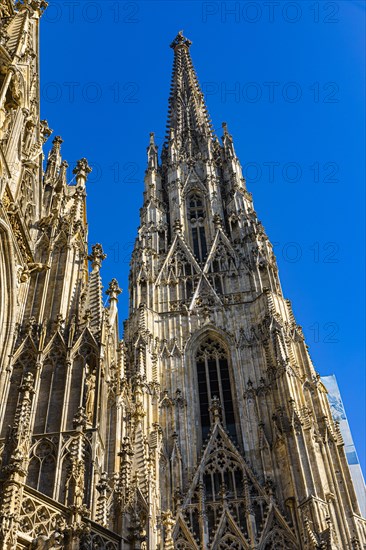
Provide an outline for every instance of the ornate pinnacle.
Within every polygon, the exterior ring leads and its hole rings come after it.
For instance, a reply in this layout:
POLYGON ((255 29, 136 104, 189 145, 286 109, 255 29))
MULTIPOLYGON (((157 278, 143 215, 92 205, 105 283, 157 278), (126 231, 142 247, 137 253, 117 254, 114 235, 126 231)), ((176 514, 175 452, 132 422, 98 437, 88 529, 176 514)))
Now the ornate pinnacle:
POLYGON ((177 35, 173 41, 170 45, 171 48, 174 49, 177 47, 181 46, 185 46, 188 48, 191 46, 192 42, 188 39, 184 37, 183 32, 184 31, 179 31, 177 35))
POLYGON ((149 146, 147 147, 148 165, 148 169, 151 170, 157 170, 158 166, 158 147, 156 146, 155 139, 155 135, 152 131, 150 134, 149 146))
POLYGON ((227 124, 228 123, 224 122, 222 124, 223 131, 224 133, 222 138, 224 146, 227 145, 232 149, 232 153, 233 151, 233 138, 231 134, 229 133, 227 124))
POLYGON ((82 159, 78 161, 76 166, 72 173, 76 175, 76 180, 78 185, 86 184, 87 176, 92 172, 92 168, 90 167, 86 158, 82 158, 82 159))
POLYGON ((101 244, 97 243, 92 248, 92 253, 88 256, 88 260, 92 262, 92 270, 98 270, 98 272, 101 267, 102 263, 102 261, 106 259, 106 254, 104 254, 101 244))
POLYGON ((55 137, 52 142, 55 147, 60 148, 60 147, 64 141, 61 137, 62 136, 55 136, 55 137))
POLYGON ((86 416, 84 407, 79 407, 73 419, 73 423, 74 429, 77 429, 82 430, 86 428, 87 424, 87 414, 86 416))
POLYGON ((0 45, 2 45, 4 46, 9 39, 9 35, 6 29, 2 26, 0 28, 0 45))
POLYGON ((108 482, 108 474, 104 471, 100 476, 99 482, 96 486, 97 491, 100 493, 97 504, 97 518, 99 523, 105 527, 107 526, 108 519, 107 500, 107 494, 110 490, 108 482))
MULTIPOLYGON (((60 136, 56 136, 52 142, 52 146, 48 154, 47 164, 44 176, 45 178, 45 182, 53 186, 55 186, 58 179, 58 172, 60 167, 61 161, 61 146, 63 142, 62 138, 60 136)), ((44 127, 42 131, 43 133, 43 142, 47 141, 48 138, 51 132, 48 127, 44 127)))
POLYGON ((25 9, 32 10, 32 12, 34 12, 38 11, 40 15, 43 13, 48 6, 48 2, 44 0, 18 0, 15 4, 16 9, 21 10, 21 9, 25 9))
POLYGON ((24 393, 34 393, 33 384, 34 386, 34 377, 32 373, 28 372, 25 376, 22 383, 20 387, 20 390, 24 393))
POLYGON ((165 530, 165 541, 164 548, 167 550, 174 550, 174 543, 172 533, 173 535, 173 528, 175 524, 175 520, 173 519, 173 515, 171 511, 169 510, 161 514, 162 520, 165 530))
POLYGON ((60 168, 60 182, 66 184, 67 178, 67 170, 69 166, 68 162, 65 160, 63 161, 62 162, 60 168))
POLYGON ((96 486, 96 488, 99 493, 103 493, 107 492, 108 488, 108 475, 105 471, 100 474, 100 478, 98 483, 96 486))
POLYGON ((116 279, 112 279, 106 292, 106 293, 109 297, 109 301, 116 300, 118 299, 118 295, 122 293, 122 291, 119 287, 118 283, 116 279))

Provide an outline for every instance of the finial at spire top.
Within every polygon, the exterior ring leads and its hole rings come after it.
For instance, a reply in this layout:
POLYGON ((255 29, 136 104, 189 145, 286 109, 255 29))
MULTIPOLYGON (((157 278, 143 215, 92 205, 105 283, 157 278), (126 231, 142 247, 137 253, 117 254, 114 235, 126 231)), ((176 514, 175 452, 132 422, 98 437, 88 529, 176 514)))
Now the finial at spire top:
POLYGON ((177 35, 173 41, 170 46, 173 50, 174 49, 179 46, 185 46, 188 48, 190 47, 192 43, 189 39, 185 38, 183 34, 183 30, 180 30, 177 35))
POLYGON ((116 279, 112 279, 106 292, 106 293, 109 297, 109 301, 116 300, 118 299, 118 295, 122 293, 122 291, 119 287, 118 283, 116 279))
POLYGON ((86 158, 82 158, 81 160, 77 161, 77 164, 73 171, 73 175, 74 173, 76 177, 77 184, 81 186, 86 184, 87 179, 88 175, 92 172, 92 168, 90 167, 86 158))
POLYGON ((54 146, 56 146, 60 147, 64 141, 61 137, 62 136, 56 136, 53 140, 52 142, 54 146))
POLYGON ((102 263, 106 258, 107 257, 104 253, 101 244, 98 243, 92 246, 92 253, 88 256, 88 260, 91 261, 92 269, 94 271, 99 271, 101 267, 102 263))

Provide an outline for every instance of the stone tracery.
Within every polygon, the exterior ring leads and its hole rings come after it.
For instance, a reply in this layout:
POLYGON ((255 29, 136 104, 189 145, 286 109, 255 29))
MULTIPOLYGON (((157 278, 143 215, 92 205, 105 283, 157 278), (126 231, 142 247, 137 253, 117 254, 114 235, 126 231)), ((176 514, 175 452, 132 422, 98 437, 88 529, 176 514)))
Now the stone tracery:
POLYGON ((85 157, 76 163, 73 182, 68 182, 68 163, 62 159, 62 138, 55 136, 43 171, 40 165, 41 149, 52 132, 45 120, 39 120, 38 22, 47 4, 42 0, 2 1, 1 12, 6 26, 0 29, 1 49, 7 60, 0 77, 3 92, 0 107, 0 322, 7 330, 0 334, 0 462, 0 546, 8 550, 31 548, 77 550, 157 549, 202 550, 250 549, 267 550, 300 548, 302 537, 307 550, 366 545, 366 530, 347 468, 340 431, 331 418, 325 390, 311 365, 301 328, 296 325, 290 302, 283 297, 272 247, 256 215, 226 123, 221 145, 214 134, 190 56, 191 42, 180 33, 173 42, 174 62, 167 135, 160 161, 154 135, 150 135, 141 222, 131 262, 130 307, 124 341, 120 341, 117 306, 120 290, 116 279, 110 283, 105 304, 100 273, 105 256, 102 245, 96 243, 88 255, 85 201, 87 179, 91 169, 85 157))

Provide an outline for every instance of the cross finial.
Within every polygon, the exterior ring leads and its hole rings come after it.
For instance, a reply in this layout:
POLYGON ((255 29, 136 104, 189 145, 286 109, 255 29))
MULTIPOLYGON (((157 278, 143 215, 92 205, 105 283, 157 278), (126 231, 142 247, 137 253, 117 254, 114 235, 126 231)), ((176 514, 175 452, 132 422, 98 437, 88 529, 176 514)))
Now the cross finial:
POLYGON ((52 142, 54 146, 60 148, 63 142, 63 138, 62 140, 61 136, 55 136, 55 137, 52 142))
POLYGON ((191 46, 192 42, 188 39, 184 37, 182 29, 181 31, 179 31, 177 35, 173 41, 170 46, 173 50, 174 49, 179 46, 185 46, 188 48, 191 46))

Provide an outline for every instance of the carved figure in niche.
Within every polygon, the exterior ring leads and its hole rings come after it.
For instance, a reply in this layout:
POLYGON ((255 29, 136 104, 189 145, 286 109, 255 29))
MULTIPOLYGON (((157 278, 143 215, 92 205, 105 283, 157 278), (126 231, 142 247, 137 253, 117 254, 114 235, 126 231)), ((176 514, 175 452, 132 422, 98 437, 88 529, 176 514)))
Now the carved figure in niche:
POLYGON ((22 97, 22 85, 20 77, 18 73, 15 73, 11 81, 9 86, 11 94, 11 106, 16 108, 21 105, 22 97))
POLYGON ((89 368, 87 370, 88 373, 85 384, 86 388, 86 395, 85 410, 88 421, 88 423, 92 423, 93 421, 94 410, 95 394, 96 378, 95 374, 91 372, 89 368))
POLYGON ((16 110, 15 108, 10 108, 9 110, 1 109, 0 114, 0 139, 4 144, 8 141, 15 118, 16 110))
POLYGON ((25 172, 22 182, 21 186, 20 195, 18 202, 25 219, 25 223, 28 228, 33 216, 33 210, 35 205, 33 201, 34 201, 33 190, 33 177, 29 172, 25 172))
POLYGON ((74 497, 74 506, 80 509, 82 507, 84 495, 84 490, 83 483, 81 475, 78 475, 75 482, 74 497))
POLYGON ((23 145, 25 154, 27 154, 29 149, 34 132, 37 122, 37 118, 35 113, 32 113, 27 117, 26 122, 24 136, 23 141, 23 145))

